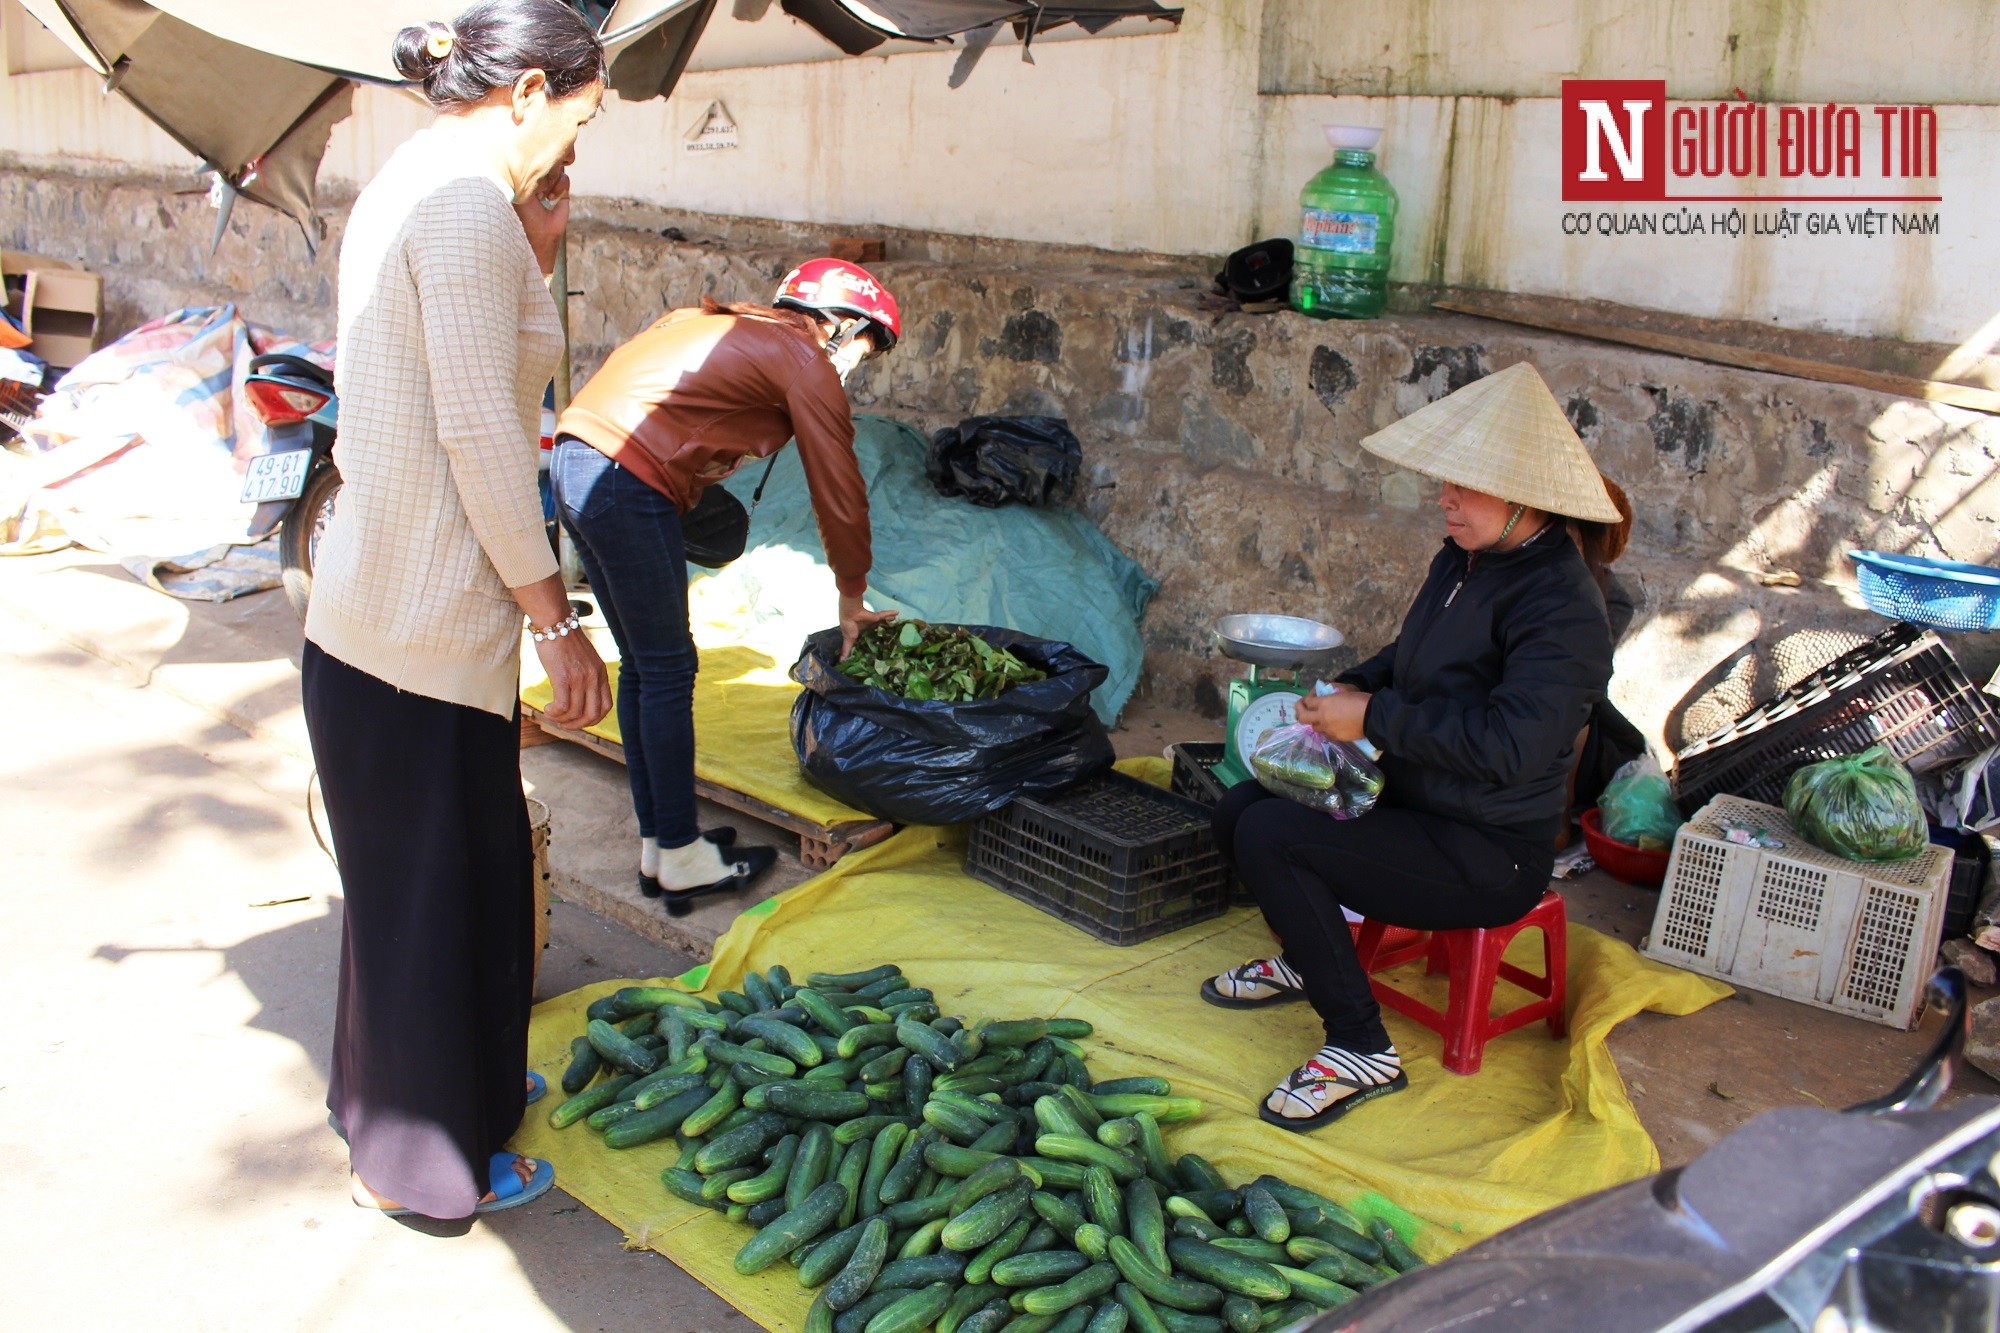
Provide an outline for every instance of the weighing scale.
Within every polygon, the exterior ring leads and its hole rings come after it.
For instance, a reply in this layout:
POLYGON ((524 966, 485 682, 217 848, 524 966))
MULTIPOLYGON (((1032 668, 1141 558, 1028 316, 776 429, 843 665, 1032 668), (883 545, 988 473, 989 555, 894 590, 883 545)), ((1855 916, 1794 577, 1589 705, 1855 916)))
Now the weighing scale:
POLYGON ((1345 636, 1333 627, 1308 619, 1279 615, 1232 615, 1221 618, 1213 629, 1217 648, 1226 657, 1250 664, 1250 675, 1230 682, 1224 757, 1213 773, 1227 787, 1252 778, 1248 756, 1266 730, 1296 722, 1296 704, 1311 685, 1311 677, 1330 669, 1345 636))

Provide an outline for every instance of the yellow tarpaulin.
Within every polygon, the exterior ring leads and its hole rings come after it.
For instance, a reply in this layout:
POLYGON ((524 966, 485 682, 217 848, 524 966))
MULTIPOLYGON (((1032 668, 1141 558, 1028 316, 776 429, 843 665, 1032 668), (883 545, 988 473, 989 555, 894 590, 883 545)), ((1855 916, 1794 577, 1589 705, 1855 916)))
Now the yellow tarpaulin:
MULTIPOLYGON (((708 993, 738 985, 745 969, 850 970, 895 960, 917 984, 934 989, 941 1009, 970 1018, 1061 1015, 1089 1019, 1098 1033, 1085 1043, 1099 1078, 1157 1072, 1207 1104, 1201 1119, 1170 1129, 1169 1150, 1202 1152, 1234 1183, 1268 1170, 1414 1227, 1419 1252, 1435 1258, 1568 1199, 1655 1171, 1658 1154, 1634 1112, 1604 1040, 1613 1026, 1640 1010, 1686 1014, 1730 993, 1722 984, 1644 960, 1629 947, 1581 926, 1570 926, 1569 1035, 1558 1043, 1539 1024, 1493 1041, 1480 1074, 1464 1079, 1441 1069, 1439 1037, 1390 1013, 1386 1018, 1411 1075, 1411 1090, 1364 1106, 1315 1135, 1295 1135, 1258 1121, 1253 1108, 1274 1082, 1319 1045, 1317 1021, 1305 1005, 1250 1012, 1216 1010, 1196 996, 1200 979, 1271 949, 1261 918, 1249 909, 1136 946, 1113 948, 964 875, 962 833, 914 827, 739 917, 707 964, 681 980, 708 993)), ((809 1301, 786 1264, 745 1279, 731 1265, 749 1229, 668 1196, 657 1176, 679 1156, 673 1142, 614 1153, 583 1126, 556 1133, 532 1113, 512 1147, 554 1161, 559 1184, 641 1243, 666 1255, 769 1329, 799 1330, 809 1301)), ((538 1005, 531 1034, 530 1065, 556 1082, 589 1002, 625 983, 606 981, 538 1005)), ((1394 978, 1442 1009, 1444 984, 1412 964, 1394 978)), ((1527 998, 1502 982, 1500 1004, 1527 998)))
MULTIPOLYGON (((874 819, 816 789, 803 778, 790 740, 789 715, 799 688, 767 654, 740 645, 702 647, 693 703, 697 744, 695 769, 697 776, 824 826, 874 819)), ((545 678, 524 685, 522 701, 538 709, 547 707, 553 692, 545 678)), ((615 710, 588 731, 595 735, 623 744, 615 710)), ((615 697, 619 663, 608 662, 615 697)))

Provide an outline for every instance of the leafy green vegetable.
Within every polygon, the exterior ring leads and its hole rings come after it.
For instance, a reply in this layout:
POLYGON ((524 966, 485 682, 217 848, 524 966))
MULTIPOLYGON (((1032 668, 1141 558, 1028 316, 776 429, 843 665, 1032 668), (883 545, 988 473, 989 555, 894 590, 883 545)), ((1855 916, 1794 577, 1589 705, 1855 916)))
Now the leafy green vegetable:
POLYGON ((860 636, 851 655, 840 666, 840 671, 856 681, 906 698, 960 703, 996 697, 1010 686, 1046 679, 1046 672, 1033 668, 1007 650, 996 648, 963 627, 949 628, 912 620, 873 626, 860 636))
POLYGON ((1784 806, 1800 833, 1815 846, 1844 858, 1872 862, 1903 860, 1919 855, 1928 844, 1928 830, 1923 809, 1908 769, 1886 748, 1877 746, 1857 755, 1837 757, 1802 767, 1792 775, 1783 794, 1784 806))

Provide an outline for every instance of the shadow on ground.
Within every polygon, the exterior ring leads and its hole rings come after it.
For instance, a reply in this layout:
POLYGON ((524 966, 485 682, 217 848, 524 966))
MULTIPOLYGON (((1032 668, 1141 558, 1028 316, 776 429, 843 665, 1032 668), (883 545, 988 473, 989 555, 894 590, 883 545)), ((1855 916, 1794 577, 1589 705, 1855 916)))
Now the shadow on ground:
MULTIPOLYGON (((535 1203, 486 1218, 448 1222, 420 1219, 384 1220, 444 1242, 484 1226, 507 1243, 546 1308, 572 1328, 657 1333, 715 1330, 742 1333, 758 1327, 665 1258, 647 1250, 626 1250, 617 1231, 561 1190, 557 1189, 535 1203)), ((322 915, 255 936, 222 951, 222 964, 242 981, 261 1005, 245 1025, 295 1042, 310 1061, 320 1095, 325 1089, 334 1013, 333 979, 338 958, 342 902, 331 897, 322 915), (328 978, 325 985, 300 986, 301 976, 328 978)), ((538 998, 561 993, 593 979, 678 973, 694 961, 662 950, 567 904, 557 904, 538 985, 538 998)), ((238 1174, 259 1179, 298 1174, 285 1165, 298 1155, 284 1146, 291 1133, 273 1129, 242 1140, 236 1159, 238 1174)), ((107 947, 98 952, 114 961, 128 951, 107 947)), ((529 1113, 546 1113, 545 1102, 529 1113)))

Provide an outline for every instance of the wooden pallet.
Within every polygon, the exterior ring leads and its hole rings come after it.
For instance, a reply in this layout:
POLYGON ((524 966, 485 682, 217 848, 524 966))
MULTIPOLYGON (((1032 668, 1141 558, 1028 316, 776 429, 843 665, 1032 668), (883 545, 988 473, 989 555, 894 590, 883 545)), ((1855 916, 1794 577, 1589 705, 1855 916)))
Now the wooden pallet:
MULTIPOLYGON (((826 869, 848 853, 877 844, 895 832, 895 826, 887 821, 864 819, 833 825, 822 825, 696 775, 697 796, 790 831, 800 838, 800 860, 814 870, 826 869)), ((537 709, 522 705, 522 747, 555 739, 570 742, 622 764, 625 760, 623 745, 599 736, 552 723, 537 709), (531 728, 542 734, 531 739, 531 728)))

